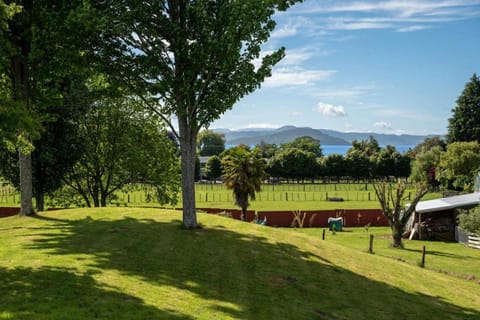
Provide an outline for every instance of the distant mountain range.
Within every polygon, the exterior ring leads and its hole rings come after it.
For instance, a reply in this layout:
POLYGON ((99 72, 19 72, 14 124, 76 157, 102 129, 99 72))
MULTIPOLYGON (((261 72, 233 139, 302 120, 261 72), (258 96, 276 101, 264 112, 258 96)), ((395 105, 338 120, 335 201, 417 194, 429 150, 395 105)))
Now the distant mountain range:
POLYGON ((380 145, 416 145, 424 140, 428 136, 414 135, 401 135, 358 132, 341 132, 333 130, 321 129, 315 129, 307 127, 285 126, 277 129, 242 129, 238 130, 222 129, 215 129, 212 131, 225 134, 226 144, 231 145, 245 144, 250 145, 255 145, 263 141, 267 143, 280 144, 290 142, 299 137, 308 136, 320 140, 321 145, 351 145, 352 140, 366 140, 371 136, 377 140, 380 145))

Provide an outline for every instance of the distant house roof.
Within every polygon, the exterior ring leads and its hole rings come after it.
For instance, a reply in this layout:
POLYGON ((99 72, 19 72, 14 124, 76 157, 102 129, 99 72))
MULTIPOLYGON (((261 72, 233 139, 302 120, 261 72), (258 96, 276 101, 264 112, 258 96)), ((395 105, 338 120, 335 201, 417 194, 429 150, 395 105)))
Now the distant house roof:
POLYGON ((454 196, 432 200, 418 202, 416 208, 416 212, 421 213, 425 213, 439 211, 461 208, 471 208, 475 206, 480 204, 480 192, 477 192, 469 194, 454 196))
POLYGON ((206 164, 208 160, 210 157, 211 156, 200 156, 199 159, 201 164, 206 164))

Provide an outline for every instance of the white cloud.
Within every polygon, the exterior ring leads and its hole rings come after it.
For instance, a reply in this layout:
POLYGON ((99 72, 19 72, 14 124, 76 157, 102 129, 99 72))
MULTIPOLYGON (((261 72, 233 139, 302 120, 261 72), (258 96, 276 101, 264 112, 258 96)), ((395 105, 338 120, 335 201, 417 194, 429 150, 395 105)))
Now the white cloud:
POLYGON ((393 130, 392 125, 384 121, 380 121, 373 124, 374 127, 379 128, 384 130, 388 129, 389 130, 393 130))
POLYGON ((332 117, 343 117, 347 115, 345 111, 343 106, 339 105, 340 106, 336 106, 326 103, 320 102, 317 104, 317 108, 316 110, 320 113, 325 116, 332 117))
POLYGON ((330 70, 306 70, 302 68, 278 68, 273 71, 271 77, 266 79, 263 86, 271 88, 290 86, 301 86, 310 85, 317 82, 329 79, 336 71, 330 70))
MULTIPOLYGON (((478 18, 480 15, 480 0, 409 0, 367 1, 339 1, 307 2, 292 9, 292 12, 309 16, 316 15, 316 21, 320 28, 326 30, 353 30, 376 29, 392 29, 401 32, 410 32, 424 30, 432 27, 431 24, 449 22, 468 19, 478 18)), ((303 31, 297 30, 298 34, 303 31)))
POLYGON ((413 25, 411 26, 399 28, 395 31, 400 32, 410 32, 422 30, 429 29, 432 27, 425 25, 413 25))
POLYGON ((363 85, 359 86, 354 86, 350 88, 344 89, 326 89, 318 90, 313 93, 315 96, 320 97, 326 99, 336 99, 340 98, 344 99, 348 98, 349 99, 355 98, 369 94, 373 92, 376 87, 375 85, 363 85))
POLYGON ((278 29, 275 29, 271 34, 271 38, 273 39, 284 38, 296 35, 298 33, 297 30, 297 26, 289 24, 287 24, 278 29))

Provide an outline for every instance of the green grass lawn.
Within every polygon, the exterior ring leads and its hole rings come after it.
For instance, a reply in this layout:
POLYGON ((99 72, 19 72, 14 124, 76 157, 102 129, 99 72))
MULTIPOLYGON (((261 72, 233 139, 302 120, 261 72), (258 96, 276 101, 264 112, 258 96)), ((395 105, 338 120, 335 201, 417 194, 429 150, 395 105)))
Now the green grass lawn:
MULTIPOLYGON (((375 193, 371 184, 358 183, 320 184, 310 184, 305 184, 262 185, 262 191, 257 193, 255 201, 251 201, 250 209, 259 211, 280 210, 292 211, 297 210, 364 209, 377 209, 381 207, 375 197, 375 193), (340 202, 326 201, 327 197, 341 197, 346 201, 340 202)), ((223 184, 196 184, 196 203, 198 208, 239 209, 234 204, 231 190, 227 190, 223 184)), ((139 187, 137 191, 123 192, 116 192, 117 199, 113 202, 112 206, 159 206, 152 198, 153 190, 139 187)), ((20 195, 10 187, 0 188, 0 206, 19 206, 20 195)), ((441 193, 430 193, 425 196, 424 200, 441 197, 441 193)), ((407 190, 406 196, 410 192, 413 196, 414 190, 407 190)), ((177 207, 181 207, 181 193, 177 207)), ((165 206, 170 209, 174 206, 165 206)))
MULTIPOLYGON (((434 270, 469 279, 476 279, 480 282, 480 250, 476 250, 455 242, 427 241, 423 241, 403 239, 402 241, 404 249, 397 249, 392 247, 392 242, 391 231, 389 227, 372 227, 367 229, 363 228, 346 228, 341 232, 333 233, 327 230, 326 237, 326 241, 341 245, 362 252, 367 252, 369 248, 370 235, 374 235, 373 248, 374 254, 392 258, 413 265, 419 265, 422 257, 423 246, 426 247, 425 267, 434 270)), ((316 228, 297 229, 310 236, 321 238, 323 230, 316 228)))
MULTIPOLYGON (((101 209, 75 209, 45 213, 29 218, 9 217, 0 220, 0 319, 334 319, 480 319, 479 283, 427 269, 377 254, 372 255, 364 252, 352 232, 350 240, 340 232, 324 241, 312 230, 275 229, 206 214, 198 214, 204 229, 189 231, 180 228, 181 213, 160 209, 105 208, 101 209), (350 248, 345 242, 358 243, 350 248)), ((454 246, 450 254, 464 255, 454 246)))

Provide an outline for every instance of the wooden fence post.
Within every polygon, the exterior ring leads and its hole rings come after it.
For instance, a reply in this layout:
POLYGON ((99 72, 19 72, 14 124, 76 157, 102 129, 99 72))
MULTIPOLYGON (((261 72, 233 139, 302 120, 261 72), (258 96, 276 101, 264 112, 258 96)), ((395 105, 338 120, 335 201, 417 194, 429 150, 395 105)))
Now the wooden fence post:
POLYGON ((425 262, 426 248, 427 247, 423 246, 422 254, 421 267, 424 268, 425 266, 425 262))
POLYGON ((372 234, 370 234, 369 247, 369 253, 372 254, 373 252, 373 243, 374 235, 372 234))

